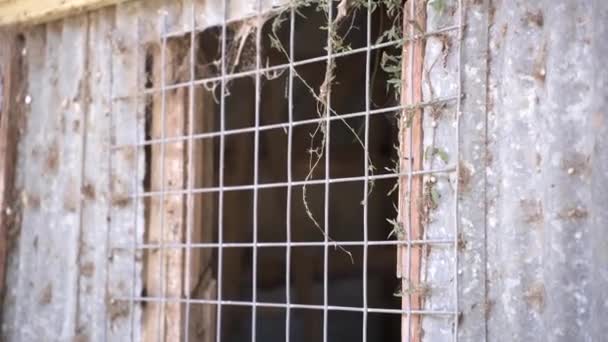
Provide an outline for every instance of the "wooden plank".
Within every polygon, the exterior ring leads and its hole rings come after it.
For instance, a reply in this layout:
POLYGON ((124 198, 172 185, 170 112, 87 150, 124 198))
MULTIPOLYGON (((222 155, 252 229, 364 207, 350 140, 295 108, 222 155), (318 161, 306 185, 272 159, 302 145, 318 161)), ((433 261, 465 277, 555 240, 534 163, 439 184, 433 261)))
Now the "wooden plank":
MULTIPOLYGON (((207 273, 212 258, 210 249, 192 248, 189 253, 180 248, 169 248, 163 251, 146 251, 144 272, 146 295, 153 297, 184 298, 188 292, 191 296, 211 295, 215 283, 207 273), (190 257, 189 264, 190 283, 186 282, 186 257, 190 257)), ((192 195, 192 211, 188 217, 188 196, 166 195, 161 206, 161 195, 148 199, 146 242, 154 244, 161 241, 166 244, 190 242, 194 243, 212 240, 213 209, 215 204, 207 195, 192 195), (191 235, 188 239, 188 220, 191 220, 191 235)), ((202 87, 196 86, 192 95, 194 103, 193 123, 189 122, 190 89, 185 87, 165 92, 165 118, 162 112, 162 93, 152 95, 151 128, 151 138, 156 139, 163 137, 163 120, 165 137, 185 136, 192 127, 193 132, 202 132, 213 126, 213 99, 202 87)), ((158 303, 149 303, 145 306, 142 333, 144 341, 156 341, 160 334, 165 341, 181 340, 185 331, 191 334, 191 340, 211 341, 214 337, 214 317, 210 315, 208 306, 191 305, 189 327, 184 330, 185 304, 169 302, 162 309, 158 303), (162 311, 160 325, 158 318, 162 311)), ((190 79, 190 35, 172 38, 168 41, 164 65, 161 65, 160 38, 163 28, 154 23, 163 22, 158 16, 151 15, 155 19, 144 34, 153 57, 153 83, 157 88, 161 83, 161 67, 164 71, 166 85, 190 79)), ((164 144, 164 152, 159 144, 151 146, 151 159, 147 167, 151 178, 150 190, 185 189, 189 186, 189 142, 182 141, 164 144)), ((193 187, 211 186, 214 177, 213 162, 213 139, 196 139, 192 145, 193 187)), ((188 15, 192 5, 189 0, 176 2, 167 7, 161 2, 149 5, 145 10, 153 14, 155 6, 162 8, 168 13, 167 21, 168 31, 190 27, 192 18, 188 15)), ((196 0, 197 8, 202 4, 196 0)))
MULTIPOLYGON (((183 248, 163 248, 149 251, 146 262, 146 287, 150 297, 183 298, 184 252, 183 248)), ((147 231, 148 242, 152 244, 161 244, 182 243, 185 239, 185 195, 161 195, 150 198, 149 203, 150 207, 147 231)), ((166 191, 172 189, 184 189, 187 184, 185 169, 186 165, 187 146, 184 141, 152 145, 150 166, 151 184, 151 191, 166 191)), ((186 96, 187 88, 182 88, 156 93, 153 97, 151 135, 152 139, 158 139, 185 135, 187 117, 186 96)), ((144 314, 143 341, 156 341, 160 335, 162 341, 180 341, 184 330, 182 304, 177 302, 166 302, 162 308, 160 303, 150 303, 146 306, 144 314)), ((172 80, 179 67, 175 62, 178 57, 178 52, 183 46, 174 40, 170 40, 167 45, 164 59, 166 63, 162 65, 161 49, 156 49, 154 56, 154 85, 160 85, 163 81, 160 73, 165 72, 165 84, 172 80)))
POLYGON ((5 0, 0 3, 0 26, 19 23, 23 23, 32 24, 46 22, 64 17, 81 13, 85 11, 96 9, 115 4, 126 0, 48 0, 44 1, 32 0, 5 0))
MULTIPOLYGON (((192 248, 189 252, 178 248, 168 248, 162 251, 149 251, 146 260, 146 287, 149 295, 154 297, 183 298, 188 293, 192 296, 210 293, 213 282, 209 275, 203 276, 211 265, 211 249, 192 248), (186 283, 186 257, 190 257, 189 268, 190 283, 186 283), (166 285, 163 293, 162 282, 166 285)), ((212 240, 212 231, 214 201, 202 195, 192 195, 192 211, 187 218, 188 196, 166 195, 161 206, 161 196, 155 196, 148 201, 150 206, 147 233, 149 243, 192 243, 208 242, 212 240), (191 235, 188 240, 188 220, 191 220, 191 235)), ((193 189, 211 185, 214 177, 213 162, 213 139, 197 139, 192 142, 192 170, 189 170, 189 142, 172 142, 164 145, 156 144, 151 147, 150 173, 151 177, 151 190, 186 189, 189 185, 189 172, 193 171, 192 180, 193 189)), ((213 101, 210 94, 198 85, 193 92, 194 110, 192 123, 190 123, 189 101, 190 89, 185 87, 167 91, 164 96, 166 108, 163 119, 162 106, 162 92, 153 96, 152 113, 152 139, 189 135, 190 124, 194 133, 207 130, 213 126, 213 101)), ((178 340, 184 336, 184 305, 179 303, 166 303, 159 327, 158 320, 160 305, 153 303, 146 305, 143 332, 145 341, 156 339, 159 334, 163 334, 166 340, 178 340)), ((190 36, 168 40, 164 66, 160 64, 160 49, 154 49, 154 85, 161 84, 161 68, 165 68, 166 82, 185 81, 190 78, 188 66, 189 62, 190 36)), ((209 310, 191 305, 189 333, 197 336, 194 340, 200 340, 201 336, 209 340, 214 337, 208 328, 213 325, 214 318, 205 313, 209 310)))
MULTIPOLYGON (((397 275, 401 278, 402 298, 402 309, 407 310, 420 310, 422 306, 422 297, 420 271, 422 255, 422 249, 420 245, 414 246, 399 246, 398 251, 398 262, 397 275), (408 261, 408 247, 411 257, 408 261)), ((423 169, 423 112, 420 107, 413 110, 404 110, 400 125, 400 153, 402 157, 400 163, 400 169, 418 171, 423 169)), ((413 177, 410 190, 407 177, 402 177, 400 181, 399 202, 398 208, 400 221, 406 230, 406 234, 411 233, 410 240, 421 240, 423 229, 423 177, 413 177)), ((402 78, 403 82, 401 101, 404 107, 413 105, 422 102, 422 84, 425 40, 411 40, 403 49, 402 60, 402 78)), ((403 23, 404 37, 421 34, 426 29, 426 7, 425 0, 412 0, 405 3, 403 11, 403 23), (411 12, 414 7, 415 13, 411 12)), ((417 342, 421 341, 422 336, 420 315, 412 315, 410 319, 404 314, 402 320, 402 341, 410 341, 417 342)))
POLYGON ((16 215, 14 202, 16 198, 15 187, 15 172, 17 161, 17 148, 19 137, 19 120, 23 118, 25 109, 24 98, 26 84, 24 74, 24 63, 21 52, 24 47, 24 41, 18 38, 14 32, 0 31, 0 302, 4 297, 4 291, 6 262, 9 246, 8 233, 15 222, 16 215))

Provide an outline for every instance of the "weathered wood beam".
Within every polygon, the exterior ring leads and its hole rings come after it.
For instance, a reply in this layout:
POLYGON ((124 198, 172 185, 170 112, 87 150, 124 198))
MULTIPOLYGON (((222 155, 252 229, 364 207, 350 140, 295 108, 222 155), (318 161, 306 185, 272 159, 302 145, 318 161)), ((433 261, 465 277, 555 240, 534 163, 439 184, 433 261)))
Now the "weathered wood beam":
MULTIPOLYGON (((183 298, 184 261, 183 248, 162 248, 150 250, 146 259, 146 288, 150 297, 183 298)), ((149 204, 149 214, 147 232, 149 243, 156 244, 176 244, 183 243, 185 239, 185 212, 186 206, 184 196, 167 194, 151 197, 149 204)), ((159 143, 151 146, 150 174, 152 191, 167 191, 171 189, 184 189, 186 185, 186 168, 187 145, 182 141, 171 143, 159 143)), ((152 100, 151 135, 154 140, 184 135, 187 121, 186 92, 187 88, 183 88, 156 93, 152 100)), ((173 301, 165 303, 149 303, 144 310, 143 341, 156 341, 160 335, 162 341, 182 341, 183 326, 182 319, 182 303, 173 301)), ((166 47, 164 61, 161 55, 161 47, 154 52, 154 66, 153 77, 155 85, 168 84, 173 77, 178 66, 174 61, 178 59, 176 52, 181 47, 171 40, 166 47), (161 78, 162 68, 166 74, 166 79, 161 78)))
POLYGON ((0 298, 3 298, 6 260, 9 244, 9 231, 15 219, 16 209, 13 202, 15 197, 14 188, 15 173, 19 133, 18 124, 24 109, 24 85, 23 64, 21 52, 23 42, 12 32, 0 31, 0 298))
MULTIPOLYGON (((181 298, 213 298, 215 291, 215 283, 210 273, 211 249, 193 248, 175 248, 165 247, 160 250, 150 250, 146 259, 146 288, 151 297, 181 298)), ((148 238, 150 243, 173 244, 210 242, 212 238, 213 210, 214 202, 203 194, 181 195, 152 196, 149 203, 148 238)), ((212 185, 214 172, 213 165, 213 139, 196 139, 188 141, 169 142, 154 144, 151 148, 150 170, 152 191, 163 191, 207 187, 212 185)), ((199 133, 213 127, 213 99, 202 87, 194 87, 191 95, 188 86, 176 89, 157 93, 152 96, 151 136, 155 139, 182 136, 192 133, 199 133), (193 99, 194 111, 190 113, 190 95, 193 99)), ((185 309, 190 309, 190 319, 187 331, 191 335, 189 340, 206 341, 215 340, 214 332, 215 324, 214 313, 210 308, 192 304, 188 308, 184 303, 172 301, 165 303, 147 303, 144 312, 143 341, 157 341, 159 334, 165 341, 179 341, 184 339, 185 309)), ((162 66, 161 50, 155 48, 153 74, 154 84, 170 84, 174 81, 185 82, 189 77, 189 72, 179 66, 189 62, 189 39, 177 38, 168 41, 165 52, 165 62, 162 66), (161 68, 165 68, 166 80, 161 79, 161 68)))
POLYGON ((0 0, 0 26, 15 24, 33 24, 45 22, 99 8, 106 6, 113 5, 126 0, 48 0, 44 1, 34 0, 0 0))
MULTIPOLYGON (((406 245, 398 247, 398 255, 397 276, 401 278, 402 298, 402 309, 407 310, 421 310, 423 301, 420 270, 422 259, 422 247, 418 245, 406 245)), ((423 110, 419 108, 403 111, 400 127, 400 149, 401 161, 400 169, 415 172, 423 169, 423 110)), ((423 235, 423 219, 422 215, 423 199, 423 177, 414 175, 411 180, 407 177, 400 178, 399 207, 399 219, 405 231, 411 240, 420 240, 423 235)), ((402 78, 403 82, 401 98, 402 105, 406 108, 423 102, 422 86, 425 42, 423 39, 411 39, 408 44, 404 46, 402 57, 402 78)), ((425 0, 412 0, 404 3, 403 14, 403 37, 411 37, 419 34, 419 30, 424 32, 426 25, 426 7, 425 0)), ((406 314, 402 316, 402 341, 420 342, 422 337, 421 324, 421 316, 416 314, 408 318, 406 314)))

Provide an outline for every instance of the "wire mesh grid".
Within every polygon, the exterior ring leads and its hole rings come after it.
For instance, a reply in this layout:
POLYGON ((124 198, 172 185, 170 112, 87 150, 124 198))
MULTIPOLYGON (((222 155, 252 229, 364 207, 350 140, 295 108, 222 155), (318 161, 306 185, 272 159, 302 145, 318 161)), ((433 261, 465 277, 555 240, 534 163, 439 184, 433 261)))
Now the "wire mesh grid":
MULTIPOLYGON (((223 18, 219 34, 219 75, 199 77, 197 73, 198 35, 203 29, 197 26, 197 4, 190 2, 188 28, 178 32, 169 31, 168 13, 161 12, 158 18, 138 18, 137 28, 142 28, 141 21, 157 20, 161 29, 158 39, 160 65, 158 69, 157 84, 149 85, 145 76, 146 44, 139 31, 135 57, 138 91, 129 98, 135 100, 139 121, 150 120, 143 112, 150 97, 155 97, 159 109, 160 129, 158 136, 142 135, 143 122, 134 132, 134 142, 114 144, 111 157, 127 148, 135 151, 138 166, 134 168, 132 192, 126 195, 134 204, 132 245, 112 245, 110 249, 132 251, 131 293, 111 300, 129 302, 131 338, 135 341, 143 324, 155 325, 154 336, 144 336, 145 340, 168 340, 166 329, 174 323, 180 324, 181 340, 191 340, 192 306, 207 305, 215 307, 214 320, 216 342, 224 341, 223 334, 225 310, 232 307, 250 308, 249 338, 253 341, 260 340, 257 331, 260 309, 284 309, 284 340, 293 340, 294 310, 304 309, 322 312, 321 340, 329 341, 330 312, 353 312, 361 314, 361 338, 368 341, 369 314, 395 315, 401 318, 401 341, 421 340, 412 331, 412 317, 435 316, 452 319, 452 340, 458 340, 458 247, 458 180, 452 199, 453 228, 451 236, 432 238, 412 238, 412 184, 414 179, 442 174, 458 178, 459 162, 432 169, 415 169, 412 126, 404 123, 409 112, 426 115, 426 109, 439 105, 451 105, 455 107, 452 117, 456 135, 454 160, 458 161, 459 126, 462 95, 461 90, 461 45, 464 23, 463 1, 458 0, 456 14, 457 24, 435 30, 422 32, 404 19, 403 38, 378 43, 372 38, 373 0, 364 5, 366 25, 364 47, 334 51, 332 24, 346 0, 321 2, 326 6, 326 55, 295 60, 296 39, 298 4, 291 4, 284 13, 288 17, 287 62, 264 67, 261 51, 263 37, 261 27, 276 10, 264 7, 261 0, 256 1, 254 66, 249 71, 229 71, 228 59, 229 0, 221 0, 223 18), (413 50, 416 42, 442 34, 455 34, 458 87, 453 95, 374 108, 370 83, 374 68, 372 55, 376 50, 395 46, 413 50), (402 288, 401 308, 372 306, 369 302, 369 272, 370 246, 393 246, 405 252, 405 265, 401 265, 402 279, 412 279, 412 251, 431 245, 452 248, 453 270, 452 308, 448 310, 425 309, 412 304, 413 294, 402 288), (298 120, 294 118, 297 68, 321 61, 329 74, 335 59, 364 53, 365 68, 364 110, 337 114, 332 107, 332 88, 317 96, 323 100, 324 116, 298 120), (375 181, 394 181, 405 191, 400 216, 407 218, 402 224, 405 232, 396 239, 376 240, 369 238, 369 194, 375 181), (330 300, 330 253, 333 248, 361 247, 362 251, 361 303, 357 305, 333 305, 330 300), (400 146, 408 154, 399 156, 401 168, 377 175, 370 164, 370 119, 395 112, 401 113, 400 146), (358 118, 363 120, 363 151, 362 176, 332 177, 332 124, 358 118), (362 235, 360 239, 332 240, 331 197, 332 185, 361 182, 362 235), (300 270, 293 267, 294 248, 322 248, 322 301, 318 304, 294 302, 293 278, 300 270), (295 241, 293 235, 294 200, 294 189, 309 186, 323 187, 322 212, 318 219, 322 230, 321 241, 295 241), (322 177, 298 179, 294 176, 294 130, 307 125, 319 125, 326 139, 321 146, 324 157, 318 160, 323 169, 322 177), (258 291, 258 252, 268 248, 284 248, 284 301, 261 301, 258 291), (284 189, 286 193, 284 237, 281 241, 258 241, 260 192, 269 189, 284 189), (284 130, 286 137, 286 181, 260 182, 260 152, 261 136, 265 131, 284 130), (227 124, 228 111, 226 101, 230 81, 242 78, 254 78, 254 123, 250 127, 229 128, 227 124), (225 239, 226 194, 250 190, 252 198, 251 241, 229 241, 225 239), (251 293, 248 300, 227 299, 223 292, 229 271, 225 269, 226 250, 251 248, 251 293), (286 72, 287 122, 262 124, 262 77, 273 72, 286 72), (233 185, 225 183, 228 138, 253 133, 253 150, 252 165, 241 165, 252 170, 251 183, 233 185), (215 298, 194 298, 191 292, 193 252, 198 249, 213 249, 216 287, 215 298), (219 124, 216 131, 196 132, 194 123, 200 119, 195 96, 196 89, 214 83, 219 84, 219 124), (193 241, 192 237, 195 230, 195 197, 213 193, 216 202, 214 210, 216 235, 212 241, 193 241), (196 142, 205 139, 216 139, 219 144, 215 162, 217 186, 196 184, 196 142), (188 37, 187 80, 169 82, 167 73, 169 41, 176 37, 188 37), (168 103, 168 93, 181 89, 188 93, 184 112, 185 130, 176 134, 168 134, 166 130, 169 115, 174 115, 168 103), (185 170, 185 186, 168 186, 166 156, 168 145, 185 143, 181 168, 185 170), (167 197, 182 199, 185 210, 181 228, 185 233, 180 241, 166 241, 166 231, 176 228, 167 224, 167 197), (168 254, 171 250, 183 252, 183 283, 178 284, 183 289, 179 295, 168 295, 168 254), (148 229, 150 222, 140 214, 152 200, 158 201, 160 238, 151 242, 138 235, 136 226, 148 229), (160 162, 151 166, 159 179, 157 189, 142 187, 141 163, 152 163, 143 156, 146 148, 155 148, 160 162), (143 268, 151 268, 150 262, 142 259, 144 253, 158 255, 158 293, 143 292, 143 268), (157 305, 154 318, 144 317, 139 322, 134 313, 141 307, 150 304, 157 305), (175 323, 168 316, 169 305, 177 305, 183 317, 175 323)), ((408 72, 400 82, 414 83, 414 53, 408 53, 408 60, 401 61, 408 72)), ((403 3, 403 12, 416 13, 416 0, 403 3)), ((408 86, 409 98, 414 99, 414 87, 408 86)), ((121 101, 126 98, 115 97, 113 101, 121 101)))

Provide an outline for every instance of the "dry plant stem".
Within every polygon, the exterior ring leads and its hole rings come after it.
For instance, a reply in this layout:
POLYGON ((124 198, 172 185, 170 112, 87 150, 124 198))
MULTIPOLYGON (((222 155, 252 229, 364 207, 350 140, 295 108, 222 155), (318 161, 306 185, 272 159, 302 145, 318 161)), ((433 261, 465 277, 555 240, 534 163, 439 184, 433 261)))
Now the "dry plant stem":
MULTIPOLYGON (((321 119, 327 115, 327 103, 325 100, 335 78, 335 63, 333 59, 329 58, 324 79, 317 93, 295 69, 292 74, 299 79, 305 86, 317 103, 317 114, 321 119)), ((305 182, 311 179, 321 160, 324 156, 324 153, 327 142, 325 122, 319 122, 317 126, 311 135, 310 146, 308 151, 309 155, 309 170, 305 178, 305 182), (315 148, 315 139, 319 133, 322 134, 320 147, 315 148)), ((349 0, 342 0, 338 6, 338 14, 331 24, 333 29, 331 30, 332 34, 330 44, 335 44, 341 41, 335 33, 340 24, 347 18, 351 9, 351 5, 349 0)), ((308 217, 319 231, 331 242, 336 242, 326 232, 321 226, 310 209, 307 199, 307 190, 305 185, 302 190, 302 199, 308 217)), ((365 145, 354 128, 343 119, 339 119, 348 129, 353 135, 360 147, 364 149, 365 145)), ((276 34, 272 37, 276 47, 287 59, 292 64, 291 58, 278 38, 276 34)), ((351 258, 351 262, 354 262, 351 252, 341 246, 336 246, 351 258)), ((370 157, 366 156, 369 160, 370 170, 372 176, 375 169, 370 157)), ((339 115, 331 107, 328 112, 339 117, 339 115)), ((369 188, 367 196, 369 196, 373 190, 373 181, 369 188)), ((282 13, 281 11, 275 20, 281 21, 280 17, 282 13)), ((303 5, 308 5, 312 3, 304 1, 303 5)), ((288 6, 284 11, 291 10, 288 6)), ((298 7, 297 3, 291 5, 298 7)), ((362 202, 368 200, 365 197, 362 202)), ((321 6, 321 0, 318 5, 321 6)))

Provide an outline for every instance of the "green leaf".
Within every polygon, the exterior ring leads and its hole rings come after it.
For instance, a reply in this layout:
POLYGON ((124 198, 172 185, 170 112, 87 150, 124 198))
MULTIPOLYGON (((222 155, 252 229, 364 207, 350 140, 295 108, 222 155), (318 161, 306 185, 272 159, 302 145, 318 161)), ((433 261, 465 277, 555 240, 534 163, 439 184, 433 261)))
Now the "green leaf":
POLYGON ((430 189, 431 200, 433 204, 434 208, 435 207, 438 205, 440 196, 437 190, 434 187, 430 189))
POLYGON ((435 154, 439 156, 439 157, 443 162, 447 164, 449 161, 449 157, 446 151, 442 149, 436 148, 435 149, 435 154))
POLYGON ((447 164, 449 161, 449 156, 446 151, 440 148, 435 148, 430 146, 426 148, 425 153, 425 159, 428 160, 435 156, 438 156, 443 162, 447 164))
POLYGON ((446 6, 445 1, 446 0, 433 0, 429 3, 432 8, 441 15, 445 9, 446 6))

